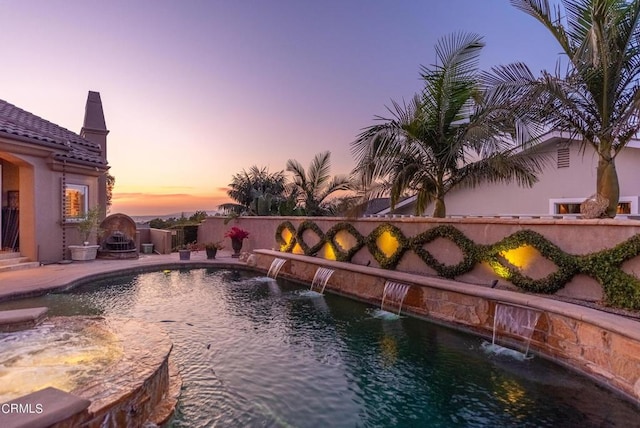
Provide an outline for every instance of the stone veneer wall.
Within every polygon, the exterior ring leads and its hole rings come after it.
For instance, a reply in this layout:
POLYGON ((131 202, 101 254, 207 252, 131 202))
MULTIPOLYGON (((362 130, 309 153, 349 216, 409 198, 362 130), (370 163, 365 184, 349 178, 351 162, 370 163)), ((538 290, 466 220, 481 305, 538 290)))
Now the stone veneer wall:
POLYGON ((403 307, 406 312, 438 322, 468 330, 480 335, 491 337, 496 303, 501 303, 525 306, 542 312, 531 342, 531 350, 544 355, 570 368, 589 375, 599 382, 626 395, 636 403, 640 403, 640 322, 590 308, 538 296, 471 285, 443 279, 380 269, 267 250, 257 250, 255 260, 257 269, 267 271, 275 258, 283 258, 287 260, 278 275, 310 284, 318 267, 327 267, 335 271, 328 282, 327 290, 378 305, 381 301, 385 282, 390 280, 411 285, 403 307))
POLYGON ((84 420, 83 427, 126 426, 141 426, 150 422, 161 426, 170 418, 177 403, 177 396, 172 397, 170 391, 175 394, 175 386, 172 388, 171 382, 181 382, 180 378, 169 372, 170 368, 176 370, 169 360, 173 345, 167 334, 160 328, 131 319, 108 321, 109 329, 116 334, 124 351, 120 360, 92 382, 84 385, 72 391, 73 394, 91 401, 88 420, 84 420), (168 400, 173 404, 166 409, 168 413, 160 416, 154 410, 168 400), (160 420, 150 420, 152 416, 160 420))

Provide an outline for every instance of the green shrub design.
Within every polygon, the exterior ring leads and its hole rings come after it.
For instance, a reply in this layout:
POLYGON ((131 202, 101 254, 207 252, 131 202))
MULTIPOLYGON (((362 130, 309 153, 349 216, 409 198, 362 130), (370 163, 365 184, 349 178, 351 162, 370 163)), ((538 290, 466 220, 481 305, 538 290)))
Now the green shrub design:
POLYGON ((300 245, 305 255, 314 256, 319 252, 326 242, 326 238, 325 235, 316 223, 306 220, 301 223, 297 230, 295 234, 296 238, 296 242, 300 245), (303 237, 305 231, 309 230, 317 235, 319 239, 318 243, 311 247, 307 245, 303 237))
POLYGON ((296 230, 293 224, 289 221, 285 221, 278 226, 276 230, 276 241, 282 252, 292 252, 295 245, 297 241, 296 236, 296 230), (291 233, 292 239, 288 242, 282 237, 282 233, 287 230, 291 233))
POLYGON ((459 275, 463 274, 472 270, 475 265, 479 260, 479 247, 470 240, 461 232, 453 227, 448 225, 433 228, 414 237, 410 241, 410 249, 420 257, 425 263, 436 271, 441 276, 447 278, 454 278, 459 275), (424 245, 438 238, 443 238, 448 239, 457 245, 461 250, 463 254, 463 260, 456 265, 448 266, 441 263, 428 251, 424 249, 424 245))
POLYGON ((491 245, 476 244, 451 225, 437 226, 411 238, 406 238, 399 228, 389 223, 383 223, 365 237, 351 224, 346 222, 337 223, 325 233, 313 222, 308 220, 301 223, 297 230, 290 221, 282 222, 276 230, 276 241, 283 252, 292 252, 297 242, 306 255, 315 256, 326 243, 332 248, 338 261, 350 262, 354 255, 365 246, 380 266, 385 269, 395 269, 405 253, 410 250, 417 254, 425 264, 433 269, 442 277, 453 278, 471 271, 477 263, 485 262, 516 286, 527 292, 553 293, 561 289, 577 274, 585 274, 597 280, 603 287, 607 304, 617 307, 636 310, 640 309, 640 279, 621 270, 622 264, 640 254, 640 235, 634 236, 612 248, 585 255, 574 255, 566 253, 539 233, 529 230, 518 231, 491 245), (543 278, 534 279, 522 274, 520 270, 505 262, 500 254, 526 245, 531 246, 557 266, 557 270, 543 278), (460 248, 464 259, 456 265, 443 265, 423 246, 438 238, 448 239, 460 248), (377 246, 378 238, 387 231, 399 242, 398 249, 389 257, 377 246), (342 248, 335 240, 336 235, 343 230, 355 238, 356 244, 348 249, 342 248), (311 247, 301 238, 306 230, 312 230, 319 238, 319 242, 311 247), (287 229, 293 238, 287 243, 281 235, 287 229))
POLYGON ((355 254, 365 245, 365 241, 362 235, 352 224, 344 222, 336 224, 327 231, 326 236, 326 241, 331 247, 336 255, 336 260, 346 262, 350 261, 355 254), (356 244, 350 248, 346 250, 339 245, 335 240, 336 235, 342 231, 347 232, 356 239, 356 244))
POLYGON ((366 237, 365 242, 371 255, 372 255, 380 266, 385 269, 395 269, 407 249, 409 249, 409 242, 400 229, 393 225, 388 223, 384 223, 379 226, 366 237), (377 243, 378 239, 386 232, 387 232, 398 241, 398 248, 392 255, 388 256, 378 247, 377 243))

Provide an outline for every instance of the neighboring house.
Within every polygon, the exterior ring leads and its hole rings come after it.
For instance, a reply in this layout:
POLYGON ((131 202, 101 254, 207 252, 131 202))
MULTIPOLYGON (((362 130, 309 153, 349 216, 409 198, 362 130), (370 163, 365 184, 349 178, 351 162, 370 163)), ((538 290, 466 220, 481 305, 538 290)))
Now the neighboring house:
POLYGON ((362 214, 364 216, 370 216, 390 214, 394 214, 398 212, 398 210, 402 211, 402 207, 404 207, 407 203, 411 204, 415 201, 415 197, 403 198, 396 204, 396 209, 391 210, 390 205, 390 198, 386 197, 387 198, 374 198, 366 202, 366 208, 362 214))
POLYGON ((107 141, 107 131, 99 92, 88 92, 83 126, 79 135, 0 99, 0 178, 1 214, 0 243, 3 251, 18 251, 33 261, 53 262, 68 258, 67 248, 68 244, 81 244, 74 222, 96 205, 106 209, 107 141))
MULTIPOLYGON (((580 204, 595 193, 598 156, 589 145, 582 152, 580 142, 568 138, 560 132, 551 132, 541 141, 536 149, 549 157, 545 170, 539 177, 539 181, 531 188, 520 187, 515 184, 483 184, 473 188, 461 188, 450 191, 445 197, 447 216, 480 215, 492 216, 497 215, 576 215, 580 213, 580 204)), ((640 140, 632 140, 621 152, 616 159, 616 165, 620 186, 619 214, 639 215, 640 183, 640 140)), ((415 206, 415 196, 398 203, 393 211, 388 208, 377 211, 375 215, 396 214, 414 214, 415 206)), ((431 215, 434 206, 430 205, 423 215, 431 215)))

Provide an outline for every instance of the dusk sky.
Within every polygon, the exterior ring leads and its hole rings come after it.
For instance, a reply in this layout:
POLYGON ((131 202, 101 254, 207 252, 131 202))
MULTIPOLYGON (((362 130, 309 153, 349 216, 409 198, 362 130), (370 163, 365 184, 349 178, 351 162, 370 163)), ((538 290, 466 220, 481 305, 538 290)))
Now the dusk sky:
POLYGON ((508 0, 179 0, 171 1, 149 0, 0 0, 0 27, 3 31, 2 64, 0 71, 0 98, 77 133, 81 129, 87 92, 93 90, 101 93, 108 130, 108 158, 116 184, 111 212, 144 215, 215 209, 227 200, 225 189, 234 174, 255 165, 268 167, 271 172, 284 170, 287 159, 297 159, 306 167, 316 153, 329 149, 332 154, 332 173, 348 174, 354 165, 349 146, 361 129, 372 124, 374 115, 384 115, 392 100, 408 99, 420 89, 419 68, 434 63, 434 47, 440 37, 462 30, 483 35, 486 46, 481 55, 481 68, 524 60, 535 73, 555 67, 559 49, 545 29, 529 16, 512 7, 508 0))

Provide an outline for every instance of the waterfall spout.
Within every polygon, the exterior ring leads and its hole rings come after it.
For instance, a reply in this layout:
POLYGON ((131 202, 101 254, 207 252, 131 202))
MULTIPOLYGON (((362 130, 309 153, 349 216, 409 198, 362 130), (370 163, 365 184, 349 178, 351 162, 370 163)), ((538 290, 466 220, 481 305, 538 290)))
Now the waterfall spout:
POLYGON ((381 305, 381 310, 384 310, 385 300, 389 306, 389 304, 393 305, 398 306, 398 310, 397 314, 400 315, 400 314, 404 300, 410 287, 408 284, 399 283, 388 281, 385 284, 381 305))
POLYGON ((497 303, 496 305, 494 319, 492 345, 496 346, 496 339, 499 332, 505 333, 507 335, 521 339, 525 342, 524 358, 527 357, 531 339, 541 313, 540 311, 534 310, 526 307, 520 306, 497 303))
POLYGON ((283 265, 286 263, 286 259, 279 258, 275 258, 273 261, 267 274, 268 277, 275 279, 283 265))
POLYGON ((334 272, 333 270, 323 267, 317 268, 317 270, 312 281, 310 291, 314 291, 314 287, 321 287, 320 294, 323 294, 327 283, 329 279, 334 272))

